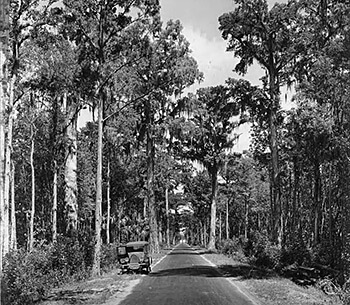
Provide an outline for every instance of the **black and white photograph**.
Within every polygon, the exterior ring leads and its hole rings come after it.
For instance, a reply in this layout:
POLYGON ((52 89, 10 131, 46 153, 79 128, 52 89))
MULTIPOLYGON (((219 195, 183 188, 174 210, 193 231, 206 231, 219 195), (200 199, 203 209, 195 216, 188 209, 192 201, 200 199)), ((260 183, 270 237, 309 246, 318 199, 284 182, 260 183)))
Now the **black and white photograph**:
POLYGON ((350 305, 350 0, 0 0, 0 305, 343 305, 350 305))

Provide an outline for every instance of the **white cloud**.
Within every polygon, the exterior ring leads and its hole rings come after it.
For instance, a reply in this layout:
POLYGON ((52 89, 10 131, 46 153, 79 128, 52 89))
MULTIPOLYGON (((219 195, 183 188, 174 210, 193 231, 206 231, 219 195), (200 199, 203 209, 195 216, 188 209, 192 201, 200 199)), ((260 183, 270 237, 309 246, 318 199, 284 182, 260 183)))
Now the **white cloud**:
MULTIPOLYGON (((190 43, 190 47, 192 51, 192 56, 196 59, 200 69, 204 74, 205 80, 200 85, 200 87, 213 86, 223 84, 228 77, 243 78, 240 76, 233 71, 238 61, 238 59, 234 57, 232 52, 226 52, 227 43, 224 39, 209 38, 206 34, 190 25, 184 24, 183 32, 186 38, 190 43)), ((261 85, 260 78, 264 74, 261 68, 256 63, 248 69, 248 73, 243 77, 248 80, 253 84, 256 85, 261 85)), ((199 86, 199 85, 191 87, 191 91, 196 90, 199 86)))
MULTIPOLYGON (((196 60, 199 66, 200 71, 204 73, 205 80, 200 86, 202 87, 218 85, 223 83, 231 74, 234 67, 237 62, 233 57, 232 53, 225 52, 226 44, 224 40, 210 39, 202 32, 189 25, 184 25, 184 29, 183 32, 186 38, 190 43, 190 47, 192 51, 192 55, 196 60)), ((195 89, 199 88, 195 85, 195 89)))

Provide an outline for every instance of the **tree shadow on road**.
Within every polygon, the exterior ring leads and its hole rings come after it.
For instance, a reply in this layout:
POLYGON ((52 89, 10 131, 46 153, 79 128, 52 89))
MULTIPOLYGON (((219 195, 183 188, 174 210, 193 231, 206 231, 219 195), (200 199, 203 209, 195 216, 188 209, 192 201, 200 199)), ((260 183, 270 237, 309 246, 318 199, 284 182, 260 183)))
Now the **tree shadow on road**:
POLYGON ((180 249, 182 250, 174 250, 174 251, 169 253, 168 255, 170 256, 175 255, 201 255, 197 252, 195 251, 188 249, 190 250, 184 250, 180 249))
POLYGON ((174 276, 187 276, 208 277, 221 277, 223 276, 219 273, 217 268, 211 266, 199 265, 194 265, 196 266, 181 268, 165 269, 157 272, 153 272, 148 276, 153 277, 174 276))
MULTIPOLYGON (((216 266, 202 265, 197 265, 191 266, 184 268, 177 268, 167 269, 156 272, 152 272, 150 275, 151 277, 174 276, 188 276, 211 277, 217 277, 238 278, 242 280, 249 279, 263 279, 272 278, 276 276, 275 272, 268 269, 261 268, 253 265, 242 263, 233 264, 224 264, 216 266)), ((182 255, 194 255, 199 256, 205 254, 216 254, 216 253, 203 248, 196 248, 176 249, 168 254, 169 256, 182 255)))
POLYGON ((156 272, 152 272, 149 276, 153 277, 174 276, 187 276, 210 277, 226 277, 239 278, 243 280, 248 279, 263 279, 272 278, 276 276, 273 272, 263 269, 248 265, 221 265, 217 267, 202 265, 197 265, 192 267, 180 268, 166 269, 156 272))
POLYGON ((242 280, 247 279, 263 279, 272 278, 276 276, 276 274, 270 270, 256 267, 251 265, 219 265, 218 268, 223 277, 230 277, 241 278, 242 280))

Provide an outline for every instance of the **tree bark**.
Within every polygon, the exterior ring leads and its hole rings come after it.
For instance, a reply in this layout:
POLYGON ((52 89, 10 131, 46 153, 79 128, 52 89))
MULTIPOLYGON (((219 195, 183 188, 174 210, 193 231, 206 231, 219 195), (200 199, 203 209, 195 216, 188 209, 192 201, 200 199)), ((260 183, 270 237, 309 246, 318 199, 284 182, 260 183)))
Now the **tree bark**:
POLYGON ((245 240, 248 240, 248 237, 249 233, 248 235, 249 225, 249 207, 248 200, 249 199, 245 198, 245 215, 244 232, 245 240))
POLYGON ((110 244, 110 212, 111 208, 110 193, 110 155, 108 155, 107 168, 107 212, 106 231, 106 243, 109 244, 110 244))
POLYGON ((154 184, 154 170, 155 148, 153 130, 152 131, 153 126, 149 122, 147 130, 147 200, 149 212, 150 234, 150 241, 151 249, 153 253, 159 253, 159 244, 158 233, 157 216, 155 203, 154 184))
MULTIPOLYGON (((4 218, 4 193, 5 171, 5 109, 7 96, 6 95, 7 74, 6 63, 7 58, 8 54, 9 42, 9 0, 0 0, 0 280, 2 277, 3 253, 3 244, 4 218)), ((0 288, 0 305, 1 303, 1 286, 0 288)))
POLYGON ((31 208, 30 221, 29 234, 28 249, 30 252, 33 248, 34 242, 34 227, 35 207, 35 171, 34 160, 35 140, 35 132, 33 124, 31 124, 31 146, 30 157, 31 177, 31 208))
POLYGON ((314 165, 314 242, 313 240, 314 245, 316 245, 320 243, 320 227, 322 215, 321 196, 321 178, 319 162, 317 160, 314 165))
POLYGON ((158 239, 159 243, 162 243, 163 241, 163 237, 162 224, 160 220, 159 219, 158 228, 158 239))
POLYGON ((222 214, 220 210, 219 217, 219 240, 221 243, 222 239, 222 214))
POLYGON ((57 241, 57 185, 58 169, 57 162, 58 161, 54 160, 54 168, 53 187, 53 196, 52 215, 52 241, 55 242, 57 241))
POLYGON ((97 163, 96 186, 95 218, 95 238, 94 257, 92 273, 95 276, 100 276, 101 251, 101 243, 102 245, 101 236, 102 208, 102 161, 103 139, 103 109, 104 93, 100 89, 98 108, 98 128, 97 163))
POLYGON ((169 192, 168 187, 166 187, 165 194, 166 212, 166 239, 167 247, 170 247, 170 225, 169 208, 169 192))
POLYGON ((16 220, 16 213, 15 206, 16 208, 15 201, 15 168, 13 160, 11 163, 11 182, 10 180, 11 188, 11 225, 10 244, 10 249, 16 250, 17 248, 17 239, 16 220))
POLYGON ((200 231, 200 244, 203 245, 204 245, 204 232, 203 225, 202 221, 199 222, 200 228, 199 227, 200 231))
POLYGON ((280 186, 279 163, 278 143, 277 124, 277 115, 276 113, 279 106, 279 85, 274 67, 273 55, 271 53, 270 57, 269 82, 269 93, 271 101, 270 108, 269 118, 270 140, 271 161, 270 174, 270 190, 271 194, 270 198, 271 202, 271 210, 272 214, 271 221, 271 233, 272 241, 280 246, 282 245, 282 227, 280 222, 281 220, 281 209, 280 186))
POLYGON ((206 249, 208 240, 207 233, 207 219, 208 221, 207 217, 204 222, 203 230, 204 238, 204 246, 206 249))
POLYGON ((225 220, 226 226, 225 224, 226 234, 226 239, 229 239, 229 200, 227 200, 226 203, 226 211, 225 220))
POLYGON ((215 243, 216 239, 216 224, 217 194, 218 184, 217 182, 218 170, 216 165, 215 164, 211 170, 210 169, 211 179, 211 184, 212 190, 211 199, 210 230, 209 241, 208 246, 208 250, 212 251, 216 251, 216 247, 215 243))
POLYGON ((16 75, 13 75, 10 80, 9 85, 9 90, 8 109, 9 113, 8 116, 7 133, 7 137, 5 155, 5 171, 4 192, 3 223, 4 221, 3 242, 3 255, 5 255, 9 252, 10 246, 9 216, 10 196, 10 191, 11 169, 12 148, 13 130, 14 105, 14 84, 15 86, 16 75))
POLYGON ((74 236, 77 230, 78 214, 77 194, 78 190, 77 185, 77 118, 75 114, 75 110, 70 99, 69 101, 65 92, 63 99, 65 100, 63 102, 66 115, 69 119, 66 129, 66 134, 68 143, 66 147, 65 172, 65 213, 67 223, 66 226, 66 232, 68 236, 74 236))

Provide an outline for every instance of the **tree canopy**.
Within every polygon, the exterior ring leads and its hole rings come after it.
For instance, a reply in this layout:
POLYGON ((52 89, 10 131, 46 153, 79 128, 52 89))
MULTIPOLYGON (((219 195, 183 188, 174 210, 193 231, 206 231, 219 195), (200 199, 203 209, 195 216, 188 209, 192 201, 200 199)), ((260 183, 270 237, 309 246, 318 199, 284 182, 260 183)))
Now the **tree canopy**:
POLYGON ((8 10, 0 9, 0 52, 0 201, 1 265, 6 267, 5 281, 16 280, 8 276, 18 253, 44 252, 62 277, 74 274, 80 267, 99 275, 103 269, 109 248, 131 240, 148 240, 154 253, 184 238, 191 244, 203 245, 211 250, 234 249, 250 256, 251 260, 277 269, 295 263, 311 266, 323 266, 325 271, 336 270, 341 276, 340 282, 347 280, 349 261, 349 210, 350 144, 349 80, 350 4, 339 0, 292 0, 269 7, 266 0, 235 0, 234 10, 218 16, 218 28, 227 44, 227 49, 238 62, 234 70, 240 74, 240 79, 229 78, 222 84, 204 87, 200 84, 204 77, 194 57, 180 21, 161 20, 159 0, 89 0, 65 1, 10 0, 8 10), (249 123, 251 130, 251 145, 248 151, 236 151, 234 145, 239 138, 237 127, 249 123), (258 85, 251 85, 244 75, 254 65, 259 65, 265 73, 258 85), (293 87, 295 108, 285 110, 281 102, 281 91, 293 87), (82 111, 89 111, 92 119, 81 128, 76 125, 82 111), (63 257, 71 257, 77 268, 65 261, 63 257), (200 88, 193 93, 190 87, 197 83, 200 88))

